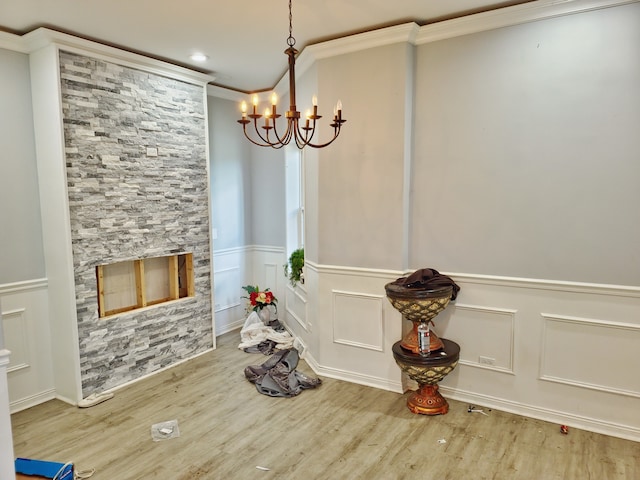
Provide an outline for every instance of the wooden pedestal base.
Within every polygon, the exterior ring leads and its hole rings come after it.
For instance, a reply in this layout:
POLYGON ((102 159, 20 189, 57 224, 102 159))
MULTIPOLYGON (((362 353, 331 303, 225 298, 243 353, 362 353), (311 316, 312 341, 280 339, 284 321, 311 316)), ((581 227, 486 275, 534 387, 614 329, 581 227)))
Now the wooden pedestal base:
POLYGON ((439 388, 437 384, 431 385, 421 385, 419 389, 411 394, 410 395, 407 400, 407 406, 411 412, 417 414, 432 415, 447 414, 449 407, 447 400, 439 393, 439 388))
POLYGON ((416 414, 433 415, 447 414, 449 408, 448 403, 439 392, 438 382, 444 379, 458 364, 460 347, 455 342, 442 338, 444 347, 441 351, 425 356, 410 352, 404 349, 401 341, 396 342, 392 348, 394 359, 403 372, 410 378, 419 384, 419 389, 408 396, 407 406, 411 412, 416 414))

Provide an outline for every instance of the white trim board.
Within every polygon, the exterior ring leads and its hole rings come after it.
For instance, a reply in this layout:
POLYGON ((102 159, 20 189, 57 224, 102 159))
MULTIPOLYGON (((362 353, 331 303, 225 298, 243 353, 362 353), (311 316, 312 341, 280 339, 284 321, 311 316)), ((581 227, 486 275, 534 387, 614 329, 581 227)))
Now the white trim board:
POLYGON ((441 385, 439 388, 444 397, 466 403, 478 405, 544 421, 554 423, 558 425, 565 425, 590 431, 634 441, 640 441, 640 429, 610 422, 600 421, 587 417, 559 411, 524 404, 486 395, 478 394, 441 385))
POLYGON ((11 294, 19 292, 24 292, 32 290, 45 289, 48 287, 48 278, 39 278, 41 279, 36 279, 25 281, 14 282, 5 284, 0 284, 0 296, 5 295, 11 294))

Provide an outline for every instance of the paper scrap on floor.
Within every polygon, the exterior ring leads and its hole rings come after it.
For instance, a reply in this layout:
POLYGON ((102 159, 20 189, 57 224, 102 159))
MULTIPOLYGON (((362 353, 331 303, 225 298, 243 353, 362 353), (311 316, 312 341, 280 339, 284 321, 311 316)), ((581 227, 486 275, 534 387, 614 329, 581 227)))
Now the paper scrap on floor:
POLYGON ((159 423, 152 425, 151 430, 151 435, 154 442, 156 442, 178 437, 180 436, 180 433, 177 420, 168 421, 159 423))
POLYGON ((264 324, 256 312, 251 312, 247 318, 243 327, 240 333, 241 338, 241 342, 238 346, 239 349, 243 349, 257 345, 266 340, 270 340, 276 343, 276 348, 281 349, 285 349, 292 348, 294 339, 288 332, 279 332, 272 328, 264 324))

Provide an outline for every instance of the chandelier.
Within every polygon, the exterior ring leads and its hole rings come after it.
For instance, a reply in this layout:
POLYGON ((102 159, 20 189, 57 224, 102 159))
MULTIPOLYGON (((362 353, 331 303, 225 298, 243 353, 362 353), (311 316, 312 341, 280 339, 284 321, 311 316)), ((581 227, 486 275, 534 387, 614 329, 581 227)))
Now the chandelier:
POLYGON ((277 110, 277 96, 274 91, 271 97, 271 107, 264 110, 264 115, 258 112, 259 99, 257 95, 253 95, 252 101, 253 105, 252 113, 247 113, 247 104, 244 100, 241 104, 242 118, 237 122, 242 124, 245 137, 255 145, 279 149, 294 140, 297 147, 301 149, 307 146, 318 148, 326 147, 338 137, 342 124, 347 121, 342 118, 342 103, 338 101, 334 110, 333 120, 330 125, 333 129, 333 138, 325 143, 313 143, 317 122, 322 116, 318 115, 317 99, 314 95, 312 101, 313 111, 307 110, 304 121, 304 127, 301 123, 301 114, 296 109, 295 80, 295 58, 298 52, 294 47, 296 41, 292 34, 292 1, 289 0, 289 36, 287 40, 288 47, 284 53, 288 56, 289 96, 290 103, 289 110, 285 112, 286 128, 284 132, 278 130, 280 123, 276 120, 281 117, 277 110), (253 123, 253 127, 246 128, 253 123))

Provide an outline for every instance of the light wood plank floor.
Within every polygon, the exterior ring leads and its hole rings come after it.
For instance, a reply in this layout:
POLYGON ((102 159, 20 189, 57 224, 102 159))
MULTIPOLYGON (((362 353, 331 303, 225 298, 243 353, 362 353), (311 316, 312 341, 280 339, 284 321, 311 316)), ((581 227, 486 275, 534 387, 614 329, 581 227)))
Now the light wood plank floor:
MULTIPOLYGON (((218 350, 116 391, 115 398, 88 409, 79 409, 55 400, 12 415, 16 456, 65 462, 72 460, 80 470, 95 468, 94 480, 162 479, 307 479, 432 479, 436 480, 485 479, 640 479, 640 443, 571 429, 568 435, 561 434, 557 425, 492 410, 488 416, 467 413, 467 406, 451 400, 448 415, 430 417, 411 414, 405 406, 406 396, 326 378, 317 390, 304 391, 296 398, 272 398, 259 394, 243 375, 244 366, 263 363, 267 357, 259 354, 247 354, 237 349, 238 331, 219 337, 218 350), (153 443, 151 424, 178 419, 180 437, 153 443), (256 466, 267 467, 269 471, 257 470, 256 466)), ((298 370, 313 374, 302 361, 298 370)))

